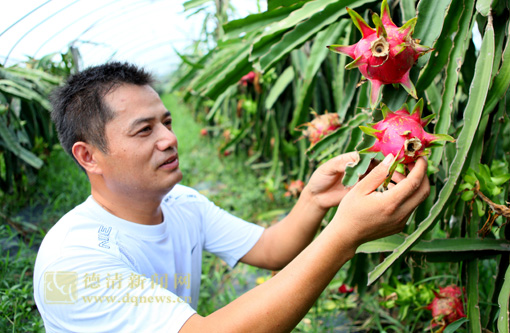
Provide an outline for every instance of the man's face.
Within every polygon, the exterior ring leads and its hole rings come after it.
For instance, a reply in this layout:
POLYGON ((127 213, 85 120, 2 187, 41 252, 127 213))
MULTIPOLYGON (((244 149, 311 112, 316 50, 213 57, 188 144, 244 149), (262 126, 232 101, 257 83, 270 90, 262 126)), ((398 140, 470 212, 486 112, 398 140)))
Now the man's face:
POLYGON ((149 86, 122 85, 105 96, 106 103, 115 113, 114 119, 107 123, 105 131, 108 147, 108 154, 99 154, 98 163, 101 168, 104 181, 110 191, 124 195, 133 194, 133 198, 144 196, 152 197, 156 196, 161 197, 167 193, 172 187, 182 179, 177 153, 177 139, 171 128, 172 119, 169 112, 165 107, 157 93, 149 86))

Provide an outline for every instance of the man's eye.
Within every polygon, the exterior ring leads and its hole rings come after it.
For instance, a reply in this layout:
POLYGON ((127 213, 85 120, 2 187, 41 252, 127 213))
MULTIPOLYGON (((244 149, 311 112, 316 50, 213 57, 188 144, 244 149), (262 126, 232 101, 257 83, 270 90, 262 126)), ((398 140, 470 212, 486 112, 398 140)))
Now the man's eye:
POLYGON ((164 125, 168 127, 171 127, 172 123, 172 120, 168 120, 164 122, 164 125))
POLYGON ((137 133, 142 133, 149 132, 151 130, 150 126, 147 126, 143 128, 137 133))

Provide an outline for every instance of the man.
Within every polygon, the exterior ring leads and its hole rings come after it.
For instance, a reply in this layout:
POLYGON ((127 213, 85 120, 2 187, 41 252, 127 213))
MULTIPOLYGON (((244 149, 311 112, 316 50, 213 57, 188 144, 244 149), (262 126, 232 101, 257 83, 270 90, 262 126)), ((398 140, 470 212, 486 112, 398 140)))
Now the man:
POLYGON ((112 63, 88 69, 71 77, 53 96, 53 115, 62 145, 86 173, 91 183, 91 196, 61 219, 47 234, 39 250, 34 273, 35 299, 48 331, 139 332, 289 332, 304 316, 343 264, 353 257, 359 244, 401 231, 409 215, 429 194, 429 184, 426 175, 427 160, 419 159, 407 177, 394 175, 395 186, 382 193, 376 191, 386 176, 391 159, 390 155, 352 188, 346 189, 341 182, 346 165, 358 161, 357 153, 344 154, 330 160, 316 170, 290 213, 280 222, 266 229, 234 217, 217 207, 196 191, 178 184, 181 179, 176 137, 173 132, 171 115, 151 86, 151 77, 142 70, 125 63, 112 63), (238 261, 264 268, 281 270, 278 274, 207 317, 203 317, 195 312, 200 284, 202 250, 214 253, 233 267, 238 261), (336 206, 338 210, 331 222, 314 241, 314 236, 327 210, 336 206))

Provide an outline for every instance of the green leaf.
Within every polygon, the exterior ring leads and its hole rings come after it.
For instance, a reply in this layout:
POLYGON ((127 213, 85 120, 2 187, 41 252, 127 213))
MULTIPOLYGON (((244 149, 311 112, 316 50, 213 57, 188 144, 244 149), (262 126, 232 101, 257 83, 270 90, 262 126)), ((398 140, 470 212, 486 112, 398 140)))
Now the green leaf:
POLYGON ((510 320, 509 315, 510 305, 509 307, 510 299, 509 297, 510 293, 510 266, 508 266, 504 278, 504 282, 502 287, 501 287, 498 299, 498 302, 500 309, 499 315, 497 319, 497 327, 499 333, 510 333, 510 320))
MULTIPOLYGON (((36 85, 40 80, 45 81, 54 85, 58 85, 63 81, 62 77, 56 76, 38 69, 30 68, 26 68, 14 66, 15 67, 4 68, 0 68, 0 70, 9 73, 19 76, 19 79, 25 80, 28 79, 32 80, 36 85)), ((14 80, 11 76, 9 79, 14 80)))
MULTIPOLYGON (((451 0, 437 0, 435 1, 420 1, 417 8, 418 14, 417 16, 418 20, 414 32, 413 38, 417 38, 420 39, 420 45, 432 46, 437 38, 439 37, 445 21, 445 16, 450 6, 451 0)), ((422 67, 428 60, 430 53, 426 54, 418 59, 418 67, 422 67)))
POLYGON ((203 94, 213 99, 217 98, 220 94, 224 92, 226 88, 235 83, 252 68, 247 59, 249 49, 249 45, 246 45, 241 49, 237 55, 232 58, 207 82, 207 86, 203 94))
POLYGON ((430 85, 425 89, 425 94, 427 98, 428 104, 428 108, 433 114, 437 115, 439 112, 440 107, 441 103, 441 97, 439 89, 436 85, 430 85))
MULTIPOLYGON (((482 253, 496 255, 506 253, 510 253, 510 242, 506 240, 471 238, 447 238, 443 239, 420 240, 408 251, 415 254, 434 255, 438 256, 450 253, 459 256, 458 260, 462 260, 460 257, 465 258, 468 256, 474 258, 478 256, 482 253)), ((357 253, 371 253, 392 252, 398 248, 405 239, 401 233, 376 240, 363 244, 357 249, 357 253)))
POLYGON ((286 18, 294 11, 302 7, 307 1, 301 1, 297 2, 293 1, 287 6, 264 12, 250 15, 244 18, 227 22, 223 27, 225 34, 223 38, 226 39, 232 38, 252 31, 261 29, 273 23, 278 22, 286 18))
POLYGON ((194 67, 187 71, 185 75, 184 75, 174 83, 172 85, 171 90, 172 92, 177 90, 190 83, 193 79, 193 78, 197 76, 199 72, 201 67, 203 68, 205 63, 209 58, 213 56, 214 52, 208 52, 205 56, 201 57, 199 61, 195 63, 199 65, 198 67, 194 67))
MULTIPOLYGON (((453 109, 453 104, 452 102, 457 91, 457 85, 459 78, 460 69, 464 60, 464 57, 468 47, 471 34, 471 15, 474 4, 474 0, 462 1, 463 6, 461 19, 458 27, 455 28, 454 46, 450 54, 445 76, 444 90, 441 102, 441 107, 437 115, 437 122, 435 126, 434 133, 447 133, 451 126, 451 121, 453 109)), ((438 148, 433 150, 429 159, 430 163, 437 166, 440 162, 445 148, 438 148)))
POLYGON ((505 174, 503 175, 495 176, 490 178, 492 183, 497 186, 500 186, 504 184, 510 180, 510 174, 505 174))
POLYGON ((253 49, 250 56, 250 61, 257 61, 259 70, 263 71, 276 62, 311 38, 317 33, 327 26, 336 22, 339 17, 347 13, 345 8, 348 4, 352 9, 375 0, 317 0, 306 3, 302 8, 295 11, 287 18, 273 25, 258 38, 253 45, 253 49), (271 37, 279 34, 287 29, 291 29, 288 33, 283 36, 279 42, 273 43, 271 37))
MULTIPOLYGON (((268 52, 258 59, 257 60, 260 69, 264 71, 281 59, 291 51, 298 47, 311 38, 325 27, 329 30, 331 29, 328 25, 338 25, 336 22, 340 16, 346 13, 345 6, 337 8, 336 4, 331 4, 318 13, 312 16, 307 20, 298 24, 291 30, 287 33, 283 35, 282 39, 276 43, 272 45, 268 52)), ((327 40, 327 42, 323 41, 322 48, 326 49, 326 45, 333 44, 339 37, 338 33, 332 38, 325 36, 320 39, 327 40)), ((345 27, 346 23, 342 23, 342 31, 345 27)), ((336 28, 330 30, 337 32, 336 28)))
POLYGON ((18 97, 27 100, 31 101, 35 101, 47 110, 51 110, 51 106, 48 100, 44 97, 37 93, 35 90, 27 88, 15 82, 8 80, 0 80, 0 92, 18 97))
MULTIPOLYGON (((289 7, 294 5, 295 4, 295 0, 267 0, 268 6, 268 11, 274 11, 279 8, 284 7, 289 7)), ((311 0, 307 0, 305 1, 300 1, 303 2, 309 1, 311 0)))
POLYGON ((472 200, 474 196, 474 192, 472 191, 467 191, 463 193, 461 197, 462 200, 467 202, 472 200))
POLYGON ((362 131, 364 133, 370 136, 376 137, 376 133, 380 133, 383 131, 379 130, 378 130, 372 127, 366 126, 359 126, 359 127, 362 131))
POLYGON ((206 62, 206 71, 205 69, 198 72, 199 74, 194 77, 190 85, 194 91, 201 92, 205 89, 210 82, 218 79, 229 65, 235 60, 239 61, 239 55, 245 53, 250 46, 245 43, 240 42, 235 44, 226 46, 223 48, 217 48, 210 52, 212 58, 206 62))
POLYGON ((369 274, 369 285, 375 281, 399 258, 407 251, 429 230, 434 226, 437 219, 453 192, 470 150, 473 139, 476 133, 483 109, 490 83, 492 72, 492 67, 494 52, 494 33, 492 24, 488 24, 484 35, 479 56, 476 63, 475 74, 469 93, 469 97, 464 114, 465 123, 459 136, 457 143, 457 152, 450 168, 448 179, 441 191, 438 198, 429 215, 418 227, 412 234, 408 236, 402 244, 369 274))
POLYGON ((459 319, 454 322, 453 322, 447 326, 443 332, 444 333, 454 333, 465 323, 469 321, 469 319, 467 318, 463 318, 459 319))
POLYGON ((212 0, 189 0, 183 3, 184 11, 186 11, 200 7, 208 3, 212 3, 212 0))
POLYGON ((203 69, 204 67, 204 65, 203 65, 198 62, 196 62, 196 63, 192 61, 186 56, 182 54, 174 47, 173 49, 174 51, 183 62, 194 68, 203 69))
POLYGON ((479 278, 478 265, 478 259, 468 261, 466 264, 467 268, 467 284, 466 288, 467 298, 467 309, 466 314, 469 319, 469 327, 471 332, 482 333, 481 326, 480 316, 479 301, 479 290, 478 285, 480 282, 479 278))
POLYGON ((32 167, 39 169, 44 164, 43 161, 36 156, 31 152, 20 145, 16 138, 15 134, 8 128, 4 120, 4 118, 0 118, 0 137, 2 140, 0 143, 3 145, 16 156, 32 167))
POLYGON ((479 201, 481 200, 476 200, 475 202, 477 214, 481 217, 485 215, 485 211, 483 202, 479 201))
MULTIPOLYGON (((505 94, 510 86, 510 39, 507 38, 507 41, 503 53, 502 59, 502 63, 496 77, 495 78, 488 95, 484 113, 491 112, 497 104, 505 94)), ((506 36, 510 35, 510 26, 509 24, 506 36)))
POLYGON ((476 9, 482 16, 486 16, 485 17, 489 15, 491 9, 491 5, 493 0, 477 0, 476 7, 476 9))
POLYGON ((377 154, 375 153, 369 153, 360 155, 360 160, 357 165, 353 166, 347 166, 344 177, 343 176, 342 183, 346 186, 351 186, 355 185, 359 178, 361 176, 365 173, 369 166, 371 161, 377 154))
POLYGON ((223 92, 216 100, 211 108, 207 114, 206 119, 208 121, 210 121, 215 115, 218 110, 221 106, 226 100, 228 101, 231 96, 235 93, 237 89, 236 84, 234 84, 223 92))
POLYGON ((295 76, 293 67, 289 66, 282 72, 271 88, 267 97, 265 101, 265 107, 267 110, 271 109, 278 98, 293 80, 295 76))
POLYGON ((416 16, 415 0, 401 0, 400 2, 400 6, 403 18, 402 19, 403 23, 411 19, 416 16))
MULTIPOLYGON (((313 85, 314 79, 323 61, 329 53, 329 50, 324 45, 328 45, 338 38, 345 28, 348 23, 346 19, 331 25, 326 29, 318 34, 311 48, 309 57, 306 64, 303 81, 301 86, 297 94, 298 99, 289 128, 293 131, 304 119, 309 106, 307 103, 307 98, 314 87, 313 85)), ((322 113, 325 110, 317 110, 322 113)))
POLYGON ((420 92, 429 87, 438 74, 441 72, 450 59, 452 48, 454 45, 454 39, 451 38, 458 34, 462 34, 465 29, 469 27, 469 21, 466 17, 466 15, 470 15, 469 9, 466 9, 463 0, 452 0, 451 6, 448 9, 443 28, 440 35, 434 45, 433 44, 434 49, 431 53, 425 67, 422 71, 416 85, 417 92, 420 92), (467 24, 467 27, 460 28, 460 22, 462 17, 464 17, 462 24, 467 24))

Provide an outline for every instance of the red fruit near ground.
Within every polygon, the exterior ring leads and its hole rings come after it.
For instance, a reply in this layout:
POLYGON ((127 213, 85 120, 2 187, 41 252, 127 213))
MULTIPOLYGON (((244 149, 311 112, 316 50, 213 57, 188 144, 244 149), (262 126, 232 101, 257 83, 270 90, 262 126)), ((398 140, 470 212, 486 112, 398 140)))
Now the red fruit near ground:
POLYGON ((343 284, 339 287, 338 292, 341 293, 350 293, 354 291, 354 288, 347 286, 349 285, 343 284))
POLYGON ((454 285, 451 285, 440 289, 440 293, 435 293, 436 296, 430 304, 425 308, 431 311, 432 317, 432 326, 436 327, 440 325, 440 330, 437 332, 442 332, 448 325, 466 316, 464 312, 462 292, 462 289, 454 285))

